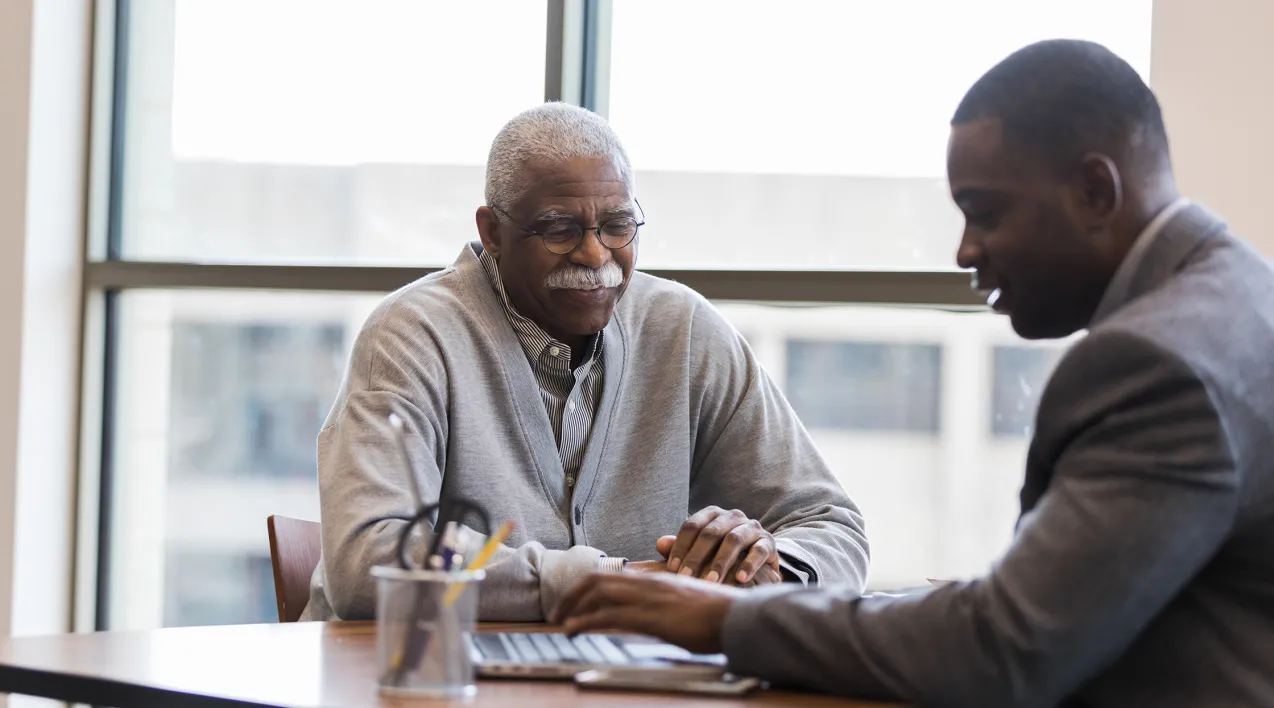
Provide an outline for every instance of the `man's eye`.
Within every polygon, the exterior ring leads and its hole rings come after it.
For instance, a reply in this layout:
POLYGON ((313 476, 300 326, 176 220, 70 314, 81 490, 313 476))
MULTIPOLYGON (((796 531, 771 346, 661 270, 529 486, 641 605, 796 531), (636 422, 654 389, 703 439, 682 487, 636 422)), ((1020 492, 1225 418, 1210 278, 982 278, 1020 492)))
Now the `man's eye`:
POLYGON ((560 224, 547 227, 542 232, 545 238, 563 240, 573 238, 577 230, 574 225, 566 224, 560 224))
POLYGON ((998 210, 986 211, 966 213, 966 221, 970 225, 985 229, 995 228, 998 224, 1002 212, 998 210))

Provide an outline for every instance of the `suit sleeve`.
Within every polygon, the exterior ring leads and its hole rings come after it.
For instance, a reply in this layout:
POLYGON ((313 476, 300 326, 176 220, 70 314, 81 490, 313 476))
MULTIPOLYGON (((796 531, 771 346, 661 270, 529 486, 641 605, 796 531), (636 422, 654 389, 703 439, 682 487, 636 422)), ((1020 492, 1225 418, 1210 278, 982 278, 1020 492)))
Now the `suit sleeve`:
POLYGON ((897 598, 857 598, 856 593, 803 591, 754 597, 736 603, 724 631, 727 653, 736 671, 834 692, 949 706, 1052 706, 1113 662, 1215 554, 1231 530, 1237 507, 1238 473, 1225 427, 1205 384, 1186 364, 1152 343, 1124 332, 1092 334, 1067 355, 1050 384, 1039 414, 1041 421, 1079 415, 1053 466, 1051 483, 1037 506, 1021 518, 1015 542, 986 578, 943 586, 922 595, 897 598))

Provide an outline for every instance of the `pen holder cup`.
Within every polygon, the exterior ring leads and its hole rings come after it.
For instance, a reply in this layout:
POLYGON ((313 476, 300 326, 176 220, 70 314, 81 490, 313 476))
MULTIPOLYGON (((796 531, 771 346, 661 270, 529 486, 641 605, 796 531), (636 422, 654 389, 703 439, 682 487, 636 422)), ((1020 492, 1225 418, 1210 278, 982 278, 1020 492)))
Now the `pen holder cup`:
POLYGON ((426 697, 468 697, 476 694, 475 672, 470 650, 475 625, 479 585, 486 574, 481 570, 452 572, 412 570, 379 566, 371 569, 378 585, 376 624, 378 686, 381 693, 426 697))

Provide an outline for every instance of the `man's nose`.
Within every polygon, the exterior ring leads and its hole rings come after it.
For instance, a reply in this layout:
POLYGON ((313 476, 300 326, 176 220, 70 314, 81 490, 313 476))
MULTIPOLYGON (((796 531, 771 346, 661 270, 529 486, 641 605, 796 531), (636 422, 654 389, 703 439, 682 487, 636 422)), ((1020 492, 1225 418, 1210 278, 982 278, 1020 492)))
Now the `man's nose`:
POLYGON ((958 248, 956 256, 956 262, 958 267, 964 269, 973 269, 979 267, 983 260, 984 255, 981 246, 965 235, 958 248))
POLYGON ((584 229, 580 244, 570 253, 570 259, 572 263, 596 269, 601 268, 611 256, 610 250, 603 245, 600 239, 600 227, 584 229))

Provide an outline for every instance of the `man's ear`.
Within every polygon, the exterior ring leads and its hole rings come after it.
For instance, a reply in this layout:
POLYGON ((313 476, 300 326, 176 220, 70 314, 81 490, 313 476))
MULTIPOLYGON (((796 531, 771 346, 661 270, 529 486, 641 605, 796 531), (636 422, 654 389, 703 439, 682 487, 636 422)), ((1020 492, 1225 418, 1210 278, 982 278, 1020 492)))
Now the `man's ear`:
POLYGON ((1122 176, 1116 164, 1109 156, 1098 153, 1090 153, 1082 159, 1078 177, 1077 190, 1080 204, 1088 217, 1090 224, 1094 226, 1105 225, 1112 221, 1122 208, 1123 194, 1122 176))
POLYGON ((484 205, 477 209, 475 217, 478 231, 484 250, 498 259, 501 245, 499 233, 500 226, 497 215, 493 209, 484 205))

